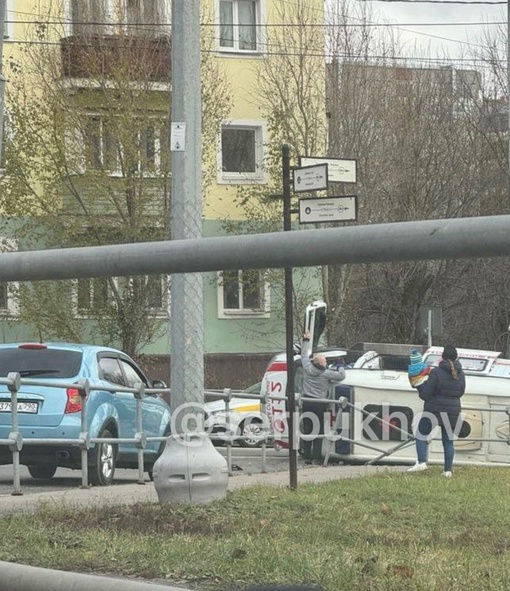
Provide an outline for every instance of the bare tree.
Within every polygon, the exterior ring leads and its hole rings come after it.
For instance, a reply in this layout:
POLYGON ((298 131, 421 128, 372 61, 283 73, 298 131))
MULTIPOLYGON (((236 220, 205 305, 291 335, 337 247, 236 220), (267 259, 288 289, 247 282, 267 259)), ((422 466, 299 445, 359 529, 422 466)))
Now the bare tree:
MULTIPOLYGON (((360 172, 356 190, 360 203, 360 223, 389 222, 477 215, 484 210, 490 178, 483 165, 485 149, 480 137, 472 130, 481 96, 481 78, 477 71, 421 66, 398 59, 398 45, 370 43, 368 35, 357 32, 359 52, 354 52, 352 38, 346 40, 346 27, 340 29, 336 50, 338 55, 330 69, 328 98, 331 117, 330 152, 333 156, 357 158, 360 172)), ((374 341, 420 342, 424 337, 419 330, 419 310, 422 305, 442 305, 447 321, 453 310, 466 309, 466 293, 462 286, 468 267, 465 263, 443 261, 360 266, 346 282, 341 273, 329 296, 342 302, 335 338, 374 341)), ((446 333, 451 336, 459 334, 464 322, 446 333)))

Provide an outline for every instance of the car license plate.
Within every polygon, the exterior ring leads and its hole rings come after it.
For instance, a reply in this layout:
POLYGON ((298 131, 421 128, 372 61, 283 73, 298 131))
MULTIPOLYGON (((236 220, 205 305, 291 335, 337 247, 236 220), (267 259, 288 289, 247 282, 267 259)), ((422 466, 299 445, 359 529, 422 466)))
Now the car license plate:
MULTIPOLYGON (((38 402, 28 402, 18 401, 17 408, 19 413, 25 413, 36 414, 38 411, 38 402)), ((0 412, 12 412, 12 405, 11 401, 0 401, 0 412)))

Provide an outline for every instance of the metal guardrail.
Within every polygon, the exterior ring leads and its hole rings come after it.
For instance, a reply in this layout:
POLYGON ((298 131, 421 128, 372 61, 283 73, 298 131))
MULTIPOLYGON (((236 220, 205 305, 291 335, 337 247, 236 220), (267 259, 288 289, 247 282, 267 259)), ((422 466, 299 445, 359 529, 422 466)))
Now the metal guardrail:
MULTIPOLYGON (((62 444, 79 446, 81 453, 81 488, 89 488, 88 467, 88 452, 95 443, 111 443, 117 445, 121 443, 134 444, 137 449, 138 484, 145 484, 144 475, 144 450, 148 442, 164 442, 167 437, 148 437, 143 430, 142 411, 142 401, 145 395, 170 393, 170 389, 160 389, 148 388, 143 384, 136 388, 118 386, 94 385, 87 379, 70 383, 21 378, 19 373, 8 373, 7 378, 0 378, 0 385, 6 385, 11 395, 11 430, 7 439, 0 439, 0 445, 9 446, 13 461, 13 495, 21 495, 20 454, 24 446, 33 445, 55 445, 62 444), (25 438, 19 427, 18 392, 23 385, 62 388, 73 388, 78 390, 82 403, 80 436, 76 439, 59 439, 25 438), (134 396, 136 404, 135 430, 132 438, 91 438, 87 428, 87 401, 92 390, 130 393, 134 396)), ((268 427, 259 436, 234 433, 208 433, 212 441, 225 443, 226 448, 226 458, 229 475, 233 475, 232 450, 233 445, 241 440, 260 440, 261 462, 261 473, 267 472, 267 448, 276 437, 272 431, 267 417, 266 406, 269 400, 287 400, 287 397, 240 392, 227 388, 223 390, 208 390, 203 393, 205 399, 223 400, 225 405, 223 412, 228 416, 237 409, 231 407, 232 397, 259 401, 262 425, 268 427)), ((354 440, 338 433, 338 419, 342 413, 337 413, 337 419, 326 434, 314 434, 314 437, 327 438, 333 441, 345 441, 373 451, 380 452, 379 456, 368 462, 370 464, 380 460, 413 443, 416 438, 407 431, 398 427, 374 413, 368 412, 351 403, 344 396, 338 399, 324 398, 307 398, 298 394, 296 398, 297 406, 296 410, 300 411, 304 402, 309 401, 335 407, 348 408, 361 413, 367 418, 374 418, 392 430, 401 432, 406 438, 387 451, 370 443, 354 440)), ((510 419, 510 406, 501 404, 496 408, 492 406, 465 406, 462 410, 477 410, 485 412, 505 412, 510 419)), ((502 438, 463 438, 464 441, 502 442, 502 438)), ((324 465, 328 463, 331 452, 324 459, 324 465)), ((506 442, 510 446, 510 433, 506 442)), ((209 424, 209 429, 213 429, 213 424, 209 424)))
MULTIPOLYGON (((0 439, 0 445, 8 446, 12 454, 13 478, 13 495, 22 495, 21 486, 20 455, 24 446, 37 445, 75 445, 81 449, 81 488, 89 488, 88 465, 88 452, 95 443, 134 444, 137 448, 138 484, 145 484, 144 475, 144 450, 148 442, 164 442, 167 437, 151 437, 146 435, 143 429, 142 412, 142 401, 145 395, 170 393, 170 389, 148 388, 142 383, 137 389, 121 386, 93 385, 87 378, 74 382, 59 382, 44 380, 21 378, 19 373, 12 372, 5 378, 0 378, 0 385, 6 385, 11 395, 11 430, 7 439, 0 439), (73 388, 78 390, 82 402, 80 436, 76 439, 27 438, 23 436, 23 430, 19 428, 18 394, 22 386, 41 386, 53 388, 73 388), (134 396, 136 404, 135 433, 130 438, 91 438, 87 428, 87 401, 92 390, 129 393, 134 396)), ((229 475, 233 475, 232 447, 236 441, 244 439, 261 439, 262 472, 266 472, 267 458, 267 442, 273 438, 272 433, 268 432, 259 437, 230 434, 210 434, 211 440, 224 442, 227 450, 226 457, 229 475)), ((257 400, 261 401, 261 413, 265 414, 266 396, 242 393, 228 388, 221 391, 209 390, 204 393, 205 398, 223 399, 225 403, 225 413, 231 413, 230 400, 235 397, 257 400)))

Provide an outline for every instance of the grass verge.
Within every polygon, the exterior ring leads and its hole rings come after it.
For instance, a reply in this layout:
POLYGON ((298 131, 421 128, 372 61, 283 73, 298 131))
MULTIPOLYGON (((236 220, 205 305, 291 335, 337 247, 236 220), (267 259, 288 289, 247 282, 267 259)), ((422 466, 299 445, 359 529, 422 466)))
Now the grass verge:
POLYGON ((457 469, 453 479, 442 478, 439 467, 420 474, 384 474, 311 485, 301 485, 297 491, 272 487, 251 487, 229 493, 226 499, 204 506, 182 506, 143 504, 87 509, 72 507, 44 508, 34 515, 14 515, 1 517, 0 560, 57 569, 184 582, 206 589, 240 589, 254 583, 296 583, 317 585, 328 591, 432 591, 501 590, 510 588, 510 473, 508 469, 463 467, 457 469))

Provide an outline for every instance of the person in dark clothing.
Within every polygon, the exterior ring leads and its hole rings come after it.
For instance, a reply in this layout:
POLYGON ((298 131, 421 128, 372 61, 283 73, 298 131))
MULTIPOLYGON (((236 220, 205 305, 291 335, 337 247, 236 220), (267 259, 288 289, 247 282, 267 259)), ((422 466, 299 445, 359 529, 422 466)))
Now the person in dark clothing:
MULTIPOLYGON (((310 332, 304 332, 301 353, 301 358, 303 370, 303 390, 302 394, 304 398, 326 398, 331 383, 341 381, 345 378, 345 370, 341 368, 337 370, 328 369, 325 355, 316 352, 310 360, 310 332)), ((317 436, 313 440, 302 438, 301 443, 301 454, 306 462, 320 463, 322 458, 322 438, 317 436)), ((324 415, 327 404, 310 400, 304 400, 302 406, 303 413, 315 415, 318 420, 319 430, 318 435, 324 435, 324 415)), ((314 421, 311 416, 304 416, 302 420, 302 434, 310 436, 314 429, 314 421)))
POLYGON ((420 397, 424 402, 424 413, 419 422, 416 437, 417 463, 407 471, 410 472, 419 472, 427 469, 428 451, 428 437, 435 426, 440 425, 444 454, 444 469, 443 476, 451 478, 454 455, 454 438, 460 429, 461 423, 459 419, 461 411, 461 405, 460 400, 465 391, 465 376, 460 363, 457 358, 457 350, 451 345, 446 345, 443 350, 441 363, 431 371, 427 380, 417 387, 420 397))

